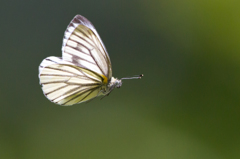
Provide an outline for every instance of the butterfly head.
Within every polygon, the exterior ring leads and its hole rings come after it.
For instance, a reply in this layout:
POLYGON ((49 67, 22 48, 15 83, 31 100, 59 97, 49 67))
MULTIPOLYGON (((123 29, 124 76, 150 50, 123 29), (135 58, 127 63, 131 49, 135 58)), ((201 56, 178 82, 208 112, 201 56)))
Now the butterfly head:
POLYGON ((115 87, 118 88, 120 88, 122 85, 122 81, 117 79, 116 79, 115 83, 116 83, 115 87))
POLYGON ((111 82, 109 84, 110 91, 111 90, 115 88, 120 88, 122 86, 122 82, 120 78, 120 80, 116 78, 112 77, 111 80, 111 82))

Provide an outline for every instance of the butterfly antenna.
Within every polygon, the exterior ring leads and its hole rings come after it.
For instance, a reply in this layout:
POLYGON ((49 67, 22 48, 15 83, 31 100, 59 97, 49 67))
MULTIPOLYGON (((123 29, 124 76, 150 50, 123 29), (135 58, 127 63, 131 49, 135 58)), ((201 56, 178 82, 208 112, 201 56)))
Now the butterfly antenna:
POLYGON ((126 79, 141 79, 142 76, 143 78, 143 74, 139 75, 136 75, 132 77, 127 77, 121 78, 121 80, 126 79))

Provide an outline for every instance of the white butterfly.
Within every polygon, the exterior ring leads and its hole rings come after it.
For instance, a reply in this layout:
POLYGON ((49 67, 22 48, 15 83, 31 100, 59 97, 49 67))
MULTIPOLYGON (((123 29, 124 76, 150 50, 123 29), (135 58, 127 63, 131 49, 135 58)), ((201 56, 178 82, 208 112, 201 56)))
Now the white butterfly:
POLYGON ((102 95, 108 95, 115 87, 119 88, 122 84, 122 79, 140 79, 143 75, 132 77, 123 78, 119 80, 116 78, 112 77, 112 68, 110 59, 106 49, 101 39, 96 30, 89 20, 84 17, 80 15, 76 15, 70 23, 67 28, 64 35, 62 49, 62 57, 55 57, 51 56, 43 60, 39 67, 39 77, 43 92, 48 99, 53 102, 57 104, 66 106, 87 101, 95 97, 102 95))

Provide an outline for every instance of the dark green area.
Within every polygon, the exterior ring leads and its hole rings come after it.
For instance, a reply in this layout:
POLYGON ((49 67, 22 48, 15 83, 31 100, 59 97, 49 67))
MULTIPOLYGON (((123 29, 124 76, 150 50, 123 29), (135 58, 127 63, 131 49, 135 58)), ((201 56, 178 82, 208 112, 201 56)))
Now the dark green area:
POLYGON ((0 97, 2 102, 0 106, 0 159, 53 159, 57 158, 110 159, 232 159, 238 159, 240 155, 240 49, 240 1, 198 0, 194 1, 186 0, 178 1, 168 0, 114 1, 106 0, 100 1, 48 0, 36 1, 9 1, 1 2, 0 9, 1 60, 0 65, 1 78, 0 97), (119 78, 143 73, 144 77, 140 80, 126 80, 121 88, 113 91, 111 95, 101 100, 97 98, 91 102, 67 107, 63 107, 53 104, 44 97, 38 80, 38 66, 43 59, 49 56, 61 56, 61 48, 64 31, 71 20, 77 13, 86 17, 93 23, 107 48, 113 67, 113 76, 119 78))

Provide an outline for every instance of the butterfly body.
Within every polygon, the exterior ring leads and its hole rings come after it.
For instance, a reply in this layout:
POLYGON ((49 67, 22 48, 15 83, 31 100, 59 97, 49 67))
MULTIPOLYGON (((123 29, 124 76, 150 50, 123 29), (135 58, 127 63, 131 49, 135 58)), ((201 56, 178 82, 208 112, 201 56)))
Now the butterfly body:
POLYGON ((122 81, 116 78, 112 77, 110 81, 107 86, 108 87, 105 87, 102 91, 103 95, 107 95, 108 94, 115 88, 120 88, 122 84, 122 81))
POLYGON ((80 15, 76 15, 70 23, 67 28, 64 34, 62 49, 62 57, 56 57, 52 56, 47 58, 43 60, 39 67, 39 77, 43 92, 46 97, 51 101, 57 104, 65 106, 71 105, 84 102, 101 95, 108 95, 114 88, 118 88, 122 85, 122 81, 113 77, 112 76, 112 67, 110 59, 106 49, 100 37, 91 22, 84 17, 80 15))

